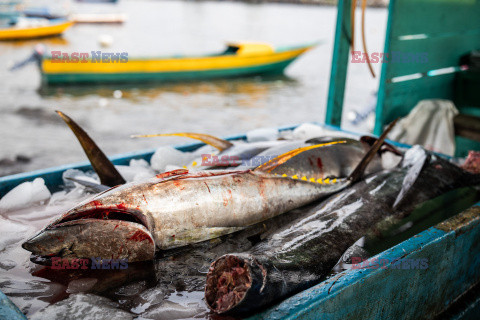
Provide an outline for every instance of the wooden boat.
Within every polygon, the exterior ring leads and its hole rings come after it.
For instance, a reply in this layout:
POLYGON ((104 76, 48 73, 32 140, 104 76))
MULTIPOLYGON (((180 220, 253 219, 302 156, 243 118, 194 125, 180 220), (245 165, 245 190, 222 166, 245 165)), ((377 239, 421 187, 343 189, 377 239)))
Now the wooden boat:
POLYGON ((21 27, 16 27, 4 28, 0 29, 0 40, 24 40, 45 37, 53 36, 58 35, 62 33, 74 23, 70 21, 61 20, 60 22, 51 21, 48 25, 43 26, 21 27))
POLYGON ((21 4, 21 1, 17 0, 13 0, 3 1, 0 0, 0 27, 7 27, 13 24, 15 24, 21 13, 17 10, 17 6, 21 4))
POLYGON ((42 79, 45 84, 96 83, 110 83, 144 81, 179 81, 246 76, 282 73, 285 68, 301 54, 315 46, 307 45, 276 49, 267 43, 256 43, 244 42, 229 44, 227 50, 222 53, 195 57, 179 56, 163 58, 139 58, 127 57, 122 64, 121 60, 105 62, 93 61, 90 53, 85 63, 58 63, 50 58, 43 58, 41 64, 42 79))
POLYGON ((25 17, 36 18, 41 18, 50 20, 61 19, 66 19, 67 15, 63 13, 52 11, 50 8, 46 7, 28 7, 23 10, 22 13, 25 17))

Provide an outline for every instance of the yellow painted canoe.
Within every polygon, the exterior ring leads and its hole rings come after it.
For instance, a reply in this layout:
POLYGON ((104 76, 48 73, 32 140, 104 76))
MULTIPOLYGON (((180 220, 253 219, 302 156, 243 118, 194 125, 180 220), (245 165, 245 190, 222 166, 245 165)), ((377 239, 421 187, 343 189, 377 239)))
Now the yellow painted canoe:
POLYGON ((58 35, 62 33, 74 23, 73 21, 64 21, 57 23, 53 23, 47 26, 18 28, 14 27, 8 28, 0 28, 0 40, 24 40, 45 37, 51 36, 58 35))
POLYGON ((261 43, 242 42, 240 43, 231 43, 224 53, 193 57, 143 58, 130 58, 127 53, 118 53, 119 57, 106 59, 96 58, 101 53, 95 52, 88 53, 89 56, 79 60, 61 62, 57 57, 43 59, 41 66, 42 78, 47 84, 81 83, 104 82, 108 83, 113 82, 199 80, 211 78, 221 78, 280 73, 295 59, 301 54, 315 46, 307 45, 276 49, 269 44, 261 43))

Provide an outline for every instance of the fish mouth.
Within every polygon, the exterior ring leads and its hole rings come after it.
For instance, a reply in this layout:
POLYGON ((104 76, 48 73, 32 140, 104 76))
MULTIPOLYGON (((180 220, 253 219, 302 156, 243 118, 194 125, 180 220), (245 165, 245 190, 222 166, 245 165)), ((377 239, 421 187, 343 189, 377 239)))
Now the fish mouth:
POLYGON ((126 208, 117 208, 113 206, 93 207, 86 205, 71 210, 22 244, 23 249, 31 252, 36 256, 49 260, 53 257, 61 257, 69 260, 78 259, 125 259, 130 262, 153 260, 155 252, 155 244, 151 233, 148 228, 149 224, 144 215, 138 210, 126 208))
POLYGON ((67 222, 85 220, 85 219, 96 220, 115 220, 134 223, 139 224, 145 227, 145 228, 149 228, 149 224, 147 220, 143 214, 139 210, 131 209, 120 209, 113 206, 107 206, 103 207, 88 208, 79 210, 74 209, 46 227, 45 229, 54 229, 60 227, 67 222))

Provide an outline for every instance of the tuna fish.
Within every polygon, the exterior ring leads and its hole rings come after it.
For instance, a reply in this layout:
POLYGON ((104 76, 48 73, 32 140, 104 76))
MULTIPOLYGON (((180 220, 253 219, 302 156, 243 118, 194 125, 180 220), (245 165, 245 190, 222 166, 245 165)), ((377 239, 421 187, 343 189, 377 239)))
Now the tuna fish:
POLYGON ((179 170, 163 173, 145 181, 124 184, 110 189, 75 207, 51 223, 23 244, 23 248, 41 256, 58 256, 70 259, 96 257, 115 259, 128 259, 129 262, 153 259, 156 249, 165 250, 214 238, 237 231, 344 189, 361 178, 367 165, 375 157, 393 123, 366 154, 357 166, 348 176, 311 180, 301 173, 294 177, 290 177, 284 174, 280 175, 273 172, 300 154, 334 145, 340 145, 348 142, 341 140, 295 149, 277 157, 253 169, 232 171, 220 170, 191 173, 186 170, 179 170))
MULTIPOLYGON (((266 235, 264 240, 251 249, 248 253, 230 254, 224 255, 213 262, 207 275, 205 293, 206 302, 213 312, 234 314, 253 311, 287 297, 320 282, 332 269, 344 252, 359 239, 372 232, 378 233, 411 213, 417 205, 454 189, 480 184, 480 175, 471 173, 417 146, 407 151, 401 164, 393 169, 377 173, 334 195, 309 210, 307 215, 281 228, 272 234, 266 235)), ((479 167, 469 163, 468 168, 479 167)))
MULTIPOLYGON (((192 161, 192 163, 184 167, 186 169, 200 169, 205 170, 232 167, 247 168, 252 169, 279 155, 294 149, 324 143, 342 140, 347 142, 343 146, 336 145, 331 148, 323 148, 319 154, 309 153, 296 161, 296 165, 305 162, 305 166, 320 166, 313 171, 321 172, 324 165, 317 157, 323 156, 328 160, 335 157, 335 160, 340 160, 341 163, 325 163, 325 169, 336 170, 346 162, 350 163, 344 166, 345 168, 352 169, 357 165, 364 155, 373 144, 370 139, 377 140, 373 138, 362 137, 360 141, 349 138, 341 137, 334 138, 326 137, 311 139, 306 141, 300 140, 285 140, 263 141, 248 143, 229 141, 210 135, 201 133, 181 132, 179 133, 172 133, 141 135, 134 135, 133 138, 146 137, 163 137, 176 136, 192 138, 207 144, 217 149, 219 153, 213 154, 206 154, 199 158, 192 161), (336 155, 330 155, 333 151, 336 155)), ((378 157, 375 159, 378 165, 378 157)), ((379 166, 371 165, 371 168, 379 166)))
MULTIPOLYGON (((372 137, 364 136, 357 140, 345 137, 322 137, 305 140, 289 140, 265 141, 250 143, 241 143, 224 140, 207 134, 184 132, 172 133, 131 136, 135 137, 153 137, 176 136, 192 138, 203 142, 218 149, 220 153, 213 155, 204 155, 209 157, 205 159, 196 159, 187 168, 198 169, 201 163, 203 170, 215 169, 229 167, 234 167, 240 170, 253 169, 278 156, 292 150, 319 144, 326 144, 323 148, 310 150, 312 152, 304 152, 290 159, 283 165, 276 168, 271 173, 293 177, 301 173, 300 178, 304 176, 313 181, 320 179, 333 179, 337 177, 348 176, 358 164, 377 139, 372 137), (332 142, 342 141, 341 145, 332 142), (213 156, 217 162, 213 163, 213 156)), ((364 174, 376 172, 382 169, 380 156, 373 158, 364 174)), ((380 153, 387 151, 400 155, 399 151, 385 142, 380 153)))

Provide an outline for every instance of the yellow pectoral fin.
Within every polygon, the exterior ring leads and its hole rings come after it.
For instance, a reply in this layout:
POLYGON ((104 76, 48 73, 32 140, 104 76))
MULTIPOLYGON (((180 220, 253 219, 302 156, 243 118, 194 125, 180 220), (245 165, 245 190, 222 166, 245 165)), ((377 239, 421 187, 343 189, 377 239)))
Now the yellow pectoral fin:
POLYGON ((219 151, 223 151, 233 146, 233 144, 227 140, 221 139, 211 135, 198 133, 181 132, 179 133, 173 133, 155 134, 139 135, 135 135, 131 136, 132 138, 147 137, 152 137, 173 136, 177 136, 186 137, 194 139, 199 140, 219 150, 219 151))

